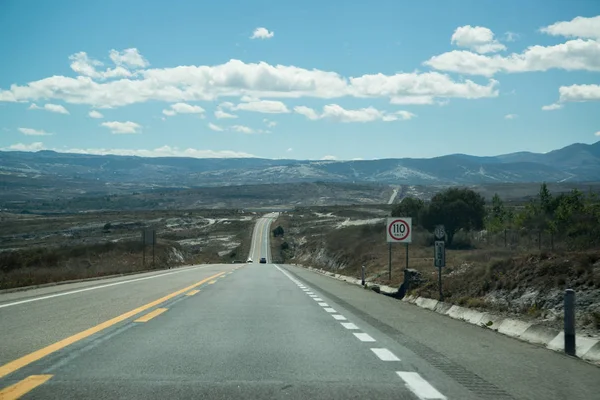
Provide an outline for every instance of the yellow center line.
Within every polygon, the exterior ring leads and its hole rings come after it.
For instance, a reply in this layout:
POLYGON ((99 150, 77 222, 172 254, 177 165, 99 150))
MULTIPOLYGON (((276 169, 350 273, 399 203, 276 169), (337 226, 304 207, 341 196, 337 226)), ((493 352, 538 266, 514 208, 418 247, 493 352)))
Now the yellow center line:
POLYGON ((186 293, 186 296, 192 296, 198 293, 200 291, 198 290, 191 290, 190 292, 186 293))
POLYGON ((102 323, 45 347, 1 366, 0 367, 0 379, 7 375, 46 356, 64 348, 74 343, 90 336, 114 325, 171 299, 181 294, 189 291, 203 284, 208 281, 217 278, 225 272, 221 272, 204 279, 194 284, 139 307, 102 323))
POLYGON ((158 308, 154 310, 135 320, 134 322, 147 322, 157 316, 167 311, 167 308, 158 308))
POLYGON ((23 380, 1 390, 0 393, 0 400, 9 400, 18 399, 38 386, 41 385, 54 376, 52 375, 31 375, 23 380))

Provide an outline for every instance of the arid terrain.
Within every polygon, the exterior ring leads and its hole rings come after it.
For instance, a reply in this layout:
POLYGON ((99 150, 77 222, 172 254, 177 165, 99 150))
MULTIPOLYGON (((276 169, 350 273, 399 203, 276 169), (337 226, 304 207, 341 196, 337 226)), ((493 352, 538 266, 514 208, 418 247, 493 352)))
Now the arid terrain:
POLYGON ((166 268, 184 264, 245 261, 249 250, 251 233, 257 213, 232 210, 199 210, 181 211, 128 211, 96 212, 56 215, 45 215, 0 213, 0 289, 114 274, 120 274, 152 269, 166 268), (141 243, 141 233, 144 228, 155 229, 157 241, 153 251, 151 244, 146 246, 144 263, 144 247, 141 243))
MULTIPOLYGON (((600 332, 600 249, 570 251, 561 238, 536 231, 508 231, 496 234, 481 232, 460 233, 456 238, 457 244, 463 243, 466 249, 448 249, 446 255, 446 267, 442 269, 445 301, 460 305, 545 321, 554 327, 561 324, 564 288, 572 288, 578 292, 578 326, 589 331, 600 332)), ((276 261, 315 267, 360 279, 361 266, 365 265, 368 285, 384 284, 398 288, 403 281, 406 264, 406 246, 401 244, 392 244, 392 278, 388 278, 388 247, 385 236, 385 218, 390 215, 391 206, 341 206, 300 208, 282 214, 274 224, 283 228, 284 236, 272 240, 272 254, 276 261)), ((417 228, 413 235, 413 242, 408 248, 410 269, 416 270, 418 279, 408 293, 438 299, 438 272, 433 263, 433 234, 417 228)))

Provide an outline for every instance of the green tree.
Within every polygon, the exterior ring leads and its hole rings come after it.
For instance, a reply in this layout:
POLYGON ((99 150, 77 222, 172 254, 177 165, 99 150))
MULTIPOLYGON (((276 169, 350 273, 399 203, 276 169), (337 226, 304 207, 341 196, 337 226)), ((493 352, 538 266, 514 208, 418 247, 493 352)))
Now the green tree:
POLYGON ((400 203, 395 206, 392 210, 391 217, 412 217, 414 225, 419 225, 422 213, 425 208, 425 204, 423 200, 417 198, 409 197, 405 197, 400 203))
POLYGON ((518 220, 520 225, 529 229, 554 231, 556 228, 554 218, 554 214, 560 202, 560 196, 554 199, 545 183, 542 184, 536 198, 531 200, 520 213, 518 220))
POLYGON ((479 194, 470 189, 462 188, 450 188, 433 196, 427 210, 423 212, 422 223, 425 228, 431 231, 439 224, 443 224, 445 228, 449 247, 451 245, 455 234, 461 229, 468 230, 478 230, 483 228, 486 213, 485 206, 485 199, 479 194))
POLYGON ((275 237, 284 236, 284 229, 280 226, 279 226, 273 230, 273 236, 275 237))
POLYGON ((492 197, 492 203, 491 208, 487 216, 487 226, 490 231, 498 231, 504 229, 508 221, 508 214, 506 210, 503 202, 497 193, 492 197))

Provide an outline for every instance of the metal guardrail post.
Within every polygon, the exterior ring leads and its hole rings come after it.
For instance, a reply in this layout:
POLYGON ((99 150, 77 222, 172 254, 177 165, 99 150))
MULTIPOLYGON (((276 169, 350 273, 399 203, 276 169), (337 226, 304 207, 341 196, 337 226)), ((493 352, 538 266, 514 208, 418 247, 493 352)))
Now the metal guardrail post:
POLYGON ((572 289, 568 289, 565 291, 564 304, 564 349, 565 353, 572 356, 576 356, 576 347, 575 324, 575 291, 572 289))

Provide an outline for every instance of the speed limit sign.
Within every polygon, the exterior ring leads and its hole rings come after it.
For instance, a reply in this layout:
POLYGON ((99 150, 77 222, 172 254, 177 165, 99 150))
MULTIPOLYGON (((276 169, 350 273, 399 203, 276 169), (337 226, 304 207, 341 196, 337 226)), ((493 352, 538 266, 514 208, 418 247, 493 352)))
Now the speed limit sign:
POLYGON ((387 218, 387 242, 394 243, 411 243, 412 237, 412 218, 408 217, 404 218, 387 218))

